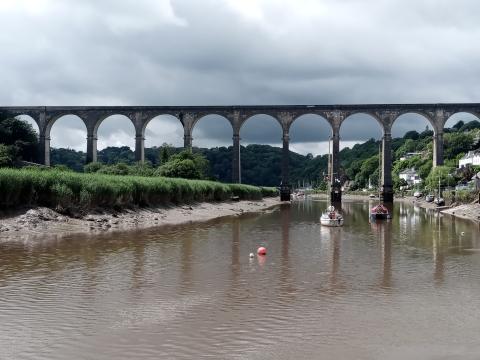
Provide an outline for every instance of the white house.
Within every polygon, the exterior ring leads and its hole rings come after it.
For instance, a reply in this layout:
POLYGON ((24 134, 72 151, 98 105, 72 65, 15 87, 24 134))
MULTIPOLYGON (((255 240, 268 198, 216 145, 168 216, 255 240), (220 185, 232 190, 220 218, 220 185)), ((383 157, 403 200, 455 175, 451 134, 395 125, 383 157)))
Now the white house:
POLYGON ((415 169, 411 168, 412 169, 407 169, 399 173, 399 177, 404 180, 410 185, 416 185, 421 183, 422 181, 419 175, 415 169))
POLYGON ((471 166, 475 166, 480 165, 480 150, 476 150, 474 151, 470 151, 463 157, 459 160, 459 168, 461 168, 465 167, 469 165, 471 166))

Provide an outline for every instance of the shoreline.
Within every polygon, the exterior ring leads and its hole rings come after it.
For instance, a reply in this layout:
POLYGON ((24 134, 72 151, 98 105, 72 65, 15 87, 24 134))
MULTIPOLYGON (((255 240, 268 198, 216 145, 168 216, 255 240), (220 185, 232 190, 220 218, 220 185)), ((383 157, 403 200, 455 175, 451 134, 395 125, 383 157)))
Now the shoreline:
MULTIPOLYGON (((262 212, 283 203, 276 197, 259 200, 230 201, 214 203, 205 202, 192 204, 175 205, 156 207, 127 209, 121 211, 103 210, 80 217, 70 217, 59 213, 49 208, 39 207, 13 212, 9 214, 0 214, 0 242, 20 241, 25 242, 48 239, 58 239, 69 236, 83 234, 95 236, 104 233, 120 232, 186 224, 208 221, 230 216, 239 216, 243 214, 262 212)), ((404 202, 424 209, 435 210, 443 214, 480 223, 480 203, 462 204, 452 207, 438 207, 434 204, 411 197, 403 198, 395 198, 394 202, 404 202)), ((345 194, 342 199, 357 201, 366 201, 375 200, 363 195, 353 195, 345 194)), ((323 199, 329 199, 326 194, 314 194, 312 198, 323 199)))
POLYGON ((38 207, 0 216, 0 242, 21 241, 25 242, 52 238, 56 239, 79 234, 96 235, 109 232, 138 230, 143 229, 208 221, 214 219, 264 211, 281 204, 280 200, 276 197, 259 200, 230 201, 215 203, 204 202, 200 203, 144 208, 138 208, 119 211, 104 211, 88 214, 80 218, 76 218, 63 215, 51 209, 43 207, 38 207))

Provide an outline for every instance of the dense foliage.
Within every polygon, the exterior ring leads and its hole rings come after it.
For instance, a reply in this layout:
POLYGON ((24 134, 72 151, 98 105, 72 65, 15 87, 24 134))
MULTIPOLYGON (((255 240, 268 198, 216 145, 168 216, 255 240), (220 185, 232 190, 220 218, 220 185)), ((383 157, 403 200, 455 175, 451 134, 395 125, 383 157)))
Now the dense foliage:
POLYGON ((260 199, 264 196, 275 196, 278 191, 274 188, 263 188, 246 185, 231 184, 224 184, 210 181, 178 179, 160 177, 116 176, 100 174, 85 174, 59 170, 54 168, 50 169, 27 168, 21 169, 12 169, 2 168, 0 172, 0 208, 6 209, 21 206, 46 206, 67 212, 79 209, 86 209, 98 207, 107 208, 138 206, 151 206, 169 203, 185 203, 199 201, 219 201, 228 199, 232 196, 237 196, 241 199, 260 199))
POLYGON ((27 161, 34 161, 36 156, 36 152, 38 144, 37 134, 31 125, 25 122, 15 118, 10 118, 0 117, 0 142, 3 146, 0 150, 0 166, 8 166, 20 159, 27 161))

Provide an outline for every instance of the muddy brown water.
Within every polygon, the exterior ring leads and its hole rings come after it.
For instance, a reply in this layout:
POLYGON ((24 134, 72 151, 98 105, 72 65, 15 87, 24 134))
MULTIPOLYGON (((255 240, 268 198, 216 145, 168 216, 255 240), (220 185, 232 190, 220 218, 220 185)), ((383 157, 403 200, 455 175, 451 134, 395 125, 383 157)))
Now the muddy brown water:
POLYGON ((0 244, 0 359, 359 359, 478 359, 480 352, 480 242, 478 225, 400 203, 395 205, 393 221, 370 224, 368 220, 369 202, 345 202, 342 207, 346 219, 344 228, 331 229, 319 226, 319 216, 327 206, 326 202, 308 200, 277 208, 268 213, 221 219, 207 223, 95 236, 77 236, 64 239, 0 244), (266 246, 269 252, 265 258, 248 256, 260 245, 266 246))

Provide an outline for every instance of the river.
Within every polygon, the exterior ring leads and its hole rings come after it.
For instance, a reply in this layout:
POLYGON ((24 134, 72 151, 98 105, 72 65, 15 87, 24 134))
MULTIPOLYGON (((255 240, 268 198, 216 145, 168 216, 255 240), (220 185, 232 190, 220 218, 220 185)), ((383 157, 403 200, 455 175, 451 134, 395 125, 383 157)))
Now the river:
POLYGON ((266 213, 219 219, 206 223, 94 236, 74 236, 63 239, 31 243, 0 243, 0 359, 291 359, 478 359, 480 351, 480 242, 478 225, 417 208, 405 203, 395 204, 393 220, 370 224, 368 220, 369 202, 345 202, 342 209, 346 219, 344 228, 329 229, 319 226, 319 216, 328 204, 323 201, 308 200, 278 207, 266 213), (261 245, 267 246, 268 256, 250 259, 248 255, 261 245))

